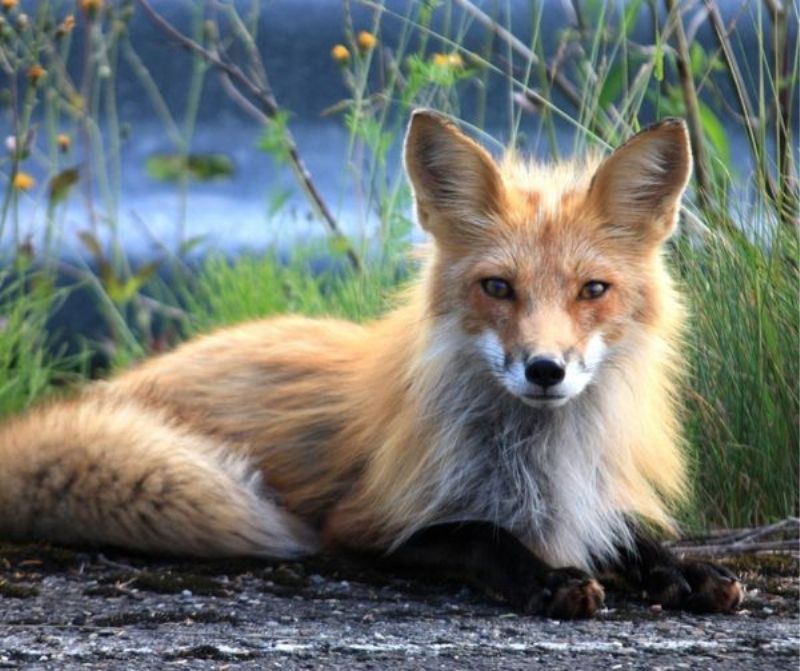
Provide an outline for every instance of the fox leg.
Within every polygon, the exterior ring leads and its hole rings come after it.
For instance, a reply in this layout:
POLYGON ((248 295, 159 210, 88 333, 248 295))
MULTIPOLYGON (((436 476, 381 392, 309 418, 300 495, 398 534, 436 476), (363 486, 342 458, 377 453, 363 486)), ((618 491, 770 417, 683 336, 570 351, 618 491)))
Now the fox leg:
POLYGON ((467 581, 494 596, 498 596, 516 609, 527 613, 562 619, 591 617, 603 604, 604 594, 602 587, 588 574, 576 568, 553 568, 539 559, 513 535, 490 522, 468 522, 439 524, 421 530, 395 550, 384 557, 383 561, 391 567, 418 569, 432 569, 467 581))
POLYGON ((628 582, 642 590, 648 600, 671 609, 682 609, 699 613, 722 613, 735 611, 741 603, 744 595, 744 589, 738 578, 725 567, 715 563, 680 559, 637 525, 634 531, 635 543, 634 548, 621 551, 618 561, 607 568, 620 575, 628 582))
POLYGON ((113 546, 153 553, 202 556, 258 555, 285 557, 313 551, 316 539, 302 523, 270 499, 246 456, 235 452, 234 447, 177 425, 162 414, 128 401, 89 396, 76 402, 50 405, 0 427, 0 538, 15 540, 44 540, 68 544, 113 546))

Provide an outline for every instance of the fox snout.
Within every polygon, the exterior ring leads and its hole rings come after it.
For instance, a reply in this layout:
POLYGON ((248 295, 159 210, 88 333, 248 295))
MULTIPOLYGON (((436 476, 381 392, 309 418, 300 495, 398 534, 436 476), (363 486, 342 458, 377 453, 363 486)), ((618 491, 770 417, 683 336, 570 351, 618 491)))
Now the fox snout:
POLYGON ((524 370, 526 381, 543 389, 557 385, 565 379, 566 373, 566 365, 563 359, 554 355, 548 354, 544 354, 531 357, 527 360, 524 370))
POLYGON ((509 372, 511 379, 517 384, 507 385, 510 391, 514 391, 527 404, 536 407, 556 407, 562 405, 581 391, 585 385, 586 369, 582 358, 574 353, 560 354, 545 352, 533 354, 523 353, 519 357, 519 365, 510 365, 509 372))
POLYGON ((564 352, 543 351, 532 353, 527 349, 515 347, 509 352, 505 350, 500 339, 491 331, 485 331, 478 341, 480 350, 491 371, 505 389, 527 405, 539 408, 560 406, 577 396, 594 380, 607 352, 607 347, 600 335, 591 336, 583 349, 571 347, 564 352))

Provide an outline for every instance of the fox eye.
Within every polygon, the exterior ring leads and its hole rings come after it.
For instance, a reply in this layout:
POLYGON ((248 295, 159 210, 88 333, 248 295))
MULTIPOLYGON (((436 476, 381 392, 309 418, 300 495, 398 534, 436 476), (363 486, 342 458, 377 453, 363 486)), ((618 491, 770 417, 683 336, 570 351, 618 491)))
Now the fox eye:
POLYGON ((506 300, 514 298, 514 291, 510 283, 500 278, 486 278, 481 281, 481 286, 484 292, 489 296, 496 299, 506 300))
POLYGON ((591 300, 596 299, 604 295, 609 288, 611 284, 601 281, 593 280, 586 283, 582 288, 579 294, 578 298, 584 300, 591 300))

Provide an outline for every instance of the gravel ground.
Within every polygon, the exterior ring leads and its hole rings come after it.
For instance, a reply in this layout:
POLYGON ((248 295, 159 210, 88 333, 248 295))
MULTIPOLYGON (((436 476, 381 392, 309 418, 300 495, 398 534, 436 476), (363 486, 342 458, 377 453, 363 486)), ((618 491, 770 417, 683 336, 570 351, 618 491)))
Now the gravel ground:
POLYGON ((733 616, 698 616, 657 610, 637 601, 635 595, 611 593, 603 613, 592 621, 566 622, 518 616, 458 585, 429 583, 376 573, 368 568, 321 559, 296 564, 246 561, 171 563, 128 556, 79 553, 40 546, 0 545, 0 668, 53 669, 293 669, 527 669, 545 667, 549 670, 604 669, 725 669, 746 671, 796 669, 800 660, 800 624, 798 620, 798 561, 790 555, 742 556, 728 560, 749 587, 743 611, 733 616))

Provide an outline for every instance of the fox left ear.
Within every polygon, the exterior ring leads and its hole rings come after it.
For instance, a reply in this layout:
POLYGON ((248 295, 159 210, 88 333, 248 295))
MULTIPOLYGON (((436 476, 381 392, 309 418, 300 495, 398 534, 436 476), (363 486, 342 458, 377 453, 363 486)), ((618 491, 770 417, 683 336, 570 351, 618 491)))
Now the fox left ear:
POLYGON ((691 175, 692 161, 689 135, 682 119, 669 118, 651 126, 633 136, 602 163, 593 177, 588 197, 604 215, 610 227, 645 242, 662 243, 673 231, 677 222, 681 198, 691 175))
POLYGON ((433 111, 421 109, 413 113, 405 141, 405 167, 413 188, 419 224, 440 242, 469 239, 485 229, 493 212, 498 212, 502 190, 502 180, 494 161, 488 152, 464 134, 447 118, 433 111))

